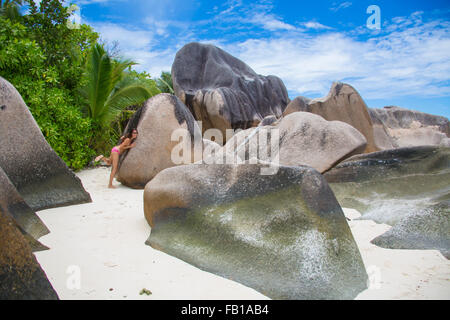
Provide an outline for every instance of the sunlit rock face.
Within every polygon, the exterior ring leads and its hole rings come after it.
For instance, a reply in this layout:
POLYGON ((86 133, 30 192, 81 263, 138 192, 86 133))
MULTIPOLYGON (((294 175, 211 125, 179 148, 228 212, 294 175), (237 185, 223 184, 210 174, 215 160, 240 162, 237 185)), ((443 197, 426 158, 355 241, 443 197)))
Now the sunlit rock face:
POLYGON ((450 147, 450 131, 449 120, 442 116, 438 116, 416 111, 393 106, 388 106, 381 109, 369 109, 370 116, 374 124, 374 130, 376 143, 382 150, 394 148, 409 147, 425 145, 445 146, 450 147))
POLYGON ((338 121, 328 121, 320 116, 307 112, 294 112, 286 116, 269 126, 261 126, 241 131, 235 134, 223 148, 234 151, 242 160, 249 160, 253 157, 263 161, 273 162, 275 158, 280 165, 291 166, 307 165, 314 168, 320 172, 324 172, 340 161, 354 155, 365 151, 366 139, 358 130, 344 122, 338 121))
POLYGON ((271 115, 279 118, 289 102, 287 91, 281 79, 275 76, 264 76, 256 74, 248 65, 219 48, 209 44, 189 43, 177 52, 172 68, 172 76, 175 93, 189 108, 196 119, 203 121, 203 129, 216 128, 222 131, 225 139, 225 130, 240 128, 245 129, 256 125, 264 118, 271 115))
POLYGON ((175 166, 179 164, 173 156, 172 152, 175 147, 181 143, 192 154, 182 163, 193 163, 197 159, 202 159, 201 149, 202 145, 200 129, 186 106, 174 95, 163 93, 155 96, 146 101, 144 105, 140 110, 130 121, 126 128, 125 132, 131 131, 134 127, 138 129, 138 137, 135 142, 135 147, 121 154, 120 165, 117 177, 120 182, 130 187, 143 189, 148 182, 157 174, 164 169, 175 166), (172 135, 178 131, 180 133, 180 137, 172 135), (196 143, 200 147, 198 151, 194 146, 196 143))
POLYGON ((445 147, 422 146, 381 151, 369 154, 354 156, 341 163, 324 175, 342 206, 354 208, 358 210, 363 214, 362 219, 371 219, 379 223, 385 223, 394 227, 390 230, 373 243, 390 248, 416 248, 437 249, 446 255, 450 247, 450 228, 446 227, 449 223, 450 177, 450 148, 445 147))
POLYGON ((170 168, 159 173, 146 187, 144 193, 144 206, 145 216, 152 228, 147 244, 205 270, 239 282, 275 299, 351 299, 366 288, 367 275, 358 249, 342 211, 327 183, 317 171, 308 167, 281 167, 270 175, 262 175, 260 170, 268 168, 264 164, 222 165, 195 164, 170 168))
POLYGON ((35 211, 55 207, 83 203, 91 201, 89 194, 85 191, 80 181, 75 175, 58 156, 46 141, 32 115, 17 90, 7 81, 0 76, 0 166, 9 179, 26 202, 35 211))
POLYGON ((373 125, 368 110, 367 105, 357 91, 351 86, 347 84, 339 82, 334 82, 327 96, 322 98, 310 99, 300 96, 291 101, 282 114, 285 116, 298 111, 314 113, 321 116, 328 121, 341 121, 346 123, 357 129, 365 138, 367 142, 364 152, 373 152, 379 150, 375 143, 373 125))

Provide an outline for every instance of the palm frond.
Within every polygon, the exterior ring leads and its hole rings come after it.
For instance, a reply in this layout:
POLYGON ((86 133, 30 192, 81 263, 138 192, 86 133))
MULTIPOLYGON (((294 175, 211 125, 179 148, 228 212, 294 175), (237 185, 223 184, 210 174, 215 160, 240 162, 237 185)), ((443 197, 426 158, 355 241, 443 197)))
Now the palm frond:
POLYGON ((124 72, 127 68, 131 66, 136 65, 136 63, 132 61, 127 59, 128 60, 115 60, 113 64, 112 72, 111 77, 111 83, 114 85, 109 89, 112 91, 117 83, 121 81, 124 77, 124 72))
POLYGON ((14 22, 20 20, 22 16, 20 10, 20 6, 24 5, 23 4, 23 1, 19 0, 11 1, 7 0, 3 3, 0 2, 0 16, 1 16, 5 17, 14 22))
POLYGON ((111 64, 111 60, 103 48, 103 47, 97 44, 93 49, 89 60, 87 76, 88 74, 88 83, 85 89, 89 98, 89 114, 92 119, 98 120, 104 111, 106 101, 110 93, 112 65, 111 64))
POLYGON ((121 112, 127 107, 133 105, 140 105, 152 96, 152 93, 144 86, 138 83, 134 83, 122 88, 109 98, 105 104, 107 111, 103 115, 103 120, 111 122, 116 119, 121 112))

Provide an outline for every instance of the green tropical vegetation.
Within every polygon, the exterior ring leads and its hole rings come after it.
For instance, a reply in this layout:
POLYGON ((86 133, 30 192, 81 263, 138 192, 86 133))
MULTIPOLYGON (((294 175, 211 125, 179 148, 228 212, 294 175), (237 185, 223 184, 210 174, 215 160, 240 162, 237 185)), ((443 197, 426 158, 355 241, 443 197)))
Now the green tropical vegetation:
POLYGON ((0 0, 0 16, 6 17, 12 21, 17 21, 21 19, 20 8, 23 4, 23 0, 0 0))
POLYGON ((130 67, 136 64, 133 61, 124 59, 113 59, 106 51, 103 46, 97 43, 92 48, 87 62, 85 75, 86 79, 86 84, 80 91, 81 95, 89 102, 85 105, 85 110, 88 116, 97 130, 93 142, 94 149, 101 151, 106 151, 101 149, 104 145, 105 139, 112 138, 109 144, 113 144, 117 139, 120 132, 113 124, 127 107, 134 105, 140 105, 152 96, 160 92, 157 88, 153 80, 145 81, 131 71, 130 67))
POLYGON ((157 86, 161 92, 165 93, 169 93, 174 94, 173 83, 171 73, 166 71, 163 71, 160 76, 160 78, 156 80, 157 86))
POLYGON ((98 35, 89 25, 83 24, 70 29, 70 9, 64 6, 61 0, 42 0, 37 6, 33 0, 0 0, 0 75, 15 86, 25 101, 46 139, 59 156, 75 171, 87 166, 96 154, 106 152, 117 142, 128 120, 133 114, 148 98, 161 92, 173 92, 170 73, 161 73, 161 79, 154 79, 146 72, 138 72, 132 68, 136 63, 131 60, 123 59, 115 52, 108 52, 108 45, 101 42, 98 35))

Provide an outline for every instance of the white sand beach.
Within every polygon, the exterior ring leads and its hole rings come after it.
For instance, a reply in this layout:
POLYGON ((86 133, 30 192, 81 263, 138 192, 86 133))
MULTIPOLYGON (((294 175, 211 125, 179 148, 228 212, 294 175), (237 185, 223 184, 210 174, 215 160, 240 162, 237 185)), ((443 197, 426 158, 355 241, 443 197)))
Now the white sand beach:
MULTIPOLYGON (((143 190, 134 190, 116 183, 117 189, 106 188, 110 170, 106 168, 95 168, 76 173, 93 199, 91 203, 41 211, 37 213, 51 232, 39 240, 51 250, 34 253, 53 286, 61 299, 263 299, 269 299, 252 289, 235 282, 198 269, 180 260, 145 245, 146 240, 150 233, 150 228, 144 218, 143 209, 143 190), (151 295, 140 294, 142 289, 151 290, 151 295)), ((380 248, 370 243, 372 239, 388 230, 390 226, 367 220, 351 220, 349 224, 360 250, 371 281, 371 287, 358 295, 356 299, 450 299, 450 261, 443 257, 438 250, 396 250, 380 248)), ((358 211, 351 209, 344 209, 347 217, 353 219, 359 216, 358 211)))

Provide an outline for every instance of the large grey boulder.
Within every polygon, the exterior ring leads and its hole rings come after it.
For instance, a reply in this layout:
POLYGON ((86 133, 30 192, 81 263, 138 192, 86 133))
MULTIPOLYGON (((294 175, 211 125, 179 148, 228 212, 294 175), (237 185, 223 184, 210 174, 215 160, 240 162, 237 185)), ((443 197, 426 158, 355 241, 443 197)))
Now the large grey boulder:
POLYGON ((340 121, 328 121, 317 115, 306 112, 294 112, 269 126, 262 126, 241 131, 235 134, 227 143, 224 148, 228 150, 233 150, 243 160, 249 160, 253 157, 263 161, 274 162, 287 166, 307 165, 314 168, 320 172, 324 172, 340 161, 353 155, 363 152, 366 146, 366 140, 362 134, 352 126, 340 121))
POLYGON ((284 111, 283 115, 287 115, 292 113, 301 111, 306 112, 310 112, 321 116, 328 121, 342 121, 352 126, 362 133, 367 140, 367 144, 364 152, 373 152, 379 150, 375 145, 373 127, 367 106, 362 98, 356 90, 351 86, 347 84, 339 82, 334 82, 327 96, 322 98, 313 99, 313 100, 303 97, 298 97, 291 101, 284 111))
POLYGON ((27 241, 12 218, 8 215, 0 208, 0 300, 37 300, 58 299, 57 295, 40 266, 32 252, 31 248, 27 241))
POLYGON ((125 153, 121 155, 121 160, 117 178, 122 183, 133 188, 143 188, 156 174, 165 169, 174 166, 185 163, 191 163, 202 159, 201 148, 202 150, 202 138, 200 129, 192 115, 184 104, 174 95, 163 93, 155 96, 146 101, 144 105, 140 110, 130 121, 124 133, 136 127, 138 131, 138 137, 136 140, 136 146, 125 153), (190 157, 186 154, 185 160, 182 151, 178 152, 173 149, 177 146, 185 146, 191 153, 190 157), (175 159, 172 155, 172 150, 183 159, 175 159), (181 136, 172 136, 177 130, 181 136), (194 148, 195 142, 199 148, 194 148))
POLYGON ((287 91, 281 79, 275 76, 262 76, 255 73, 248 65, 219 48, 209 44, 189 43, 177 52, 172 68, 172 76, 175 93, 190 109, 196 120, 201 120, 203 124, 203 129, 216 128, 221 130, 224 138, 226 129, 248 128, 257 125, 265 116, 273 115, 279 118, 289 102, 287 91))
POLYGON ((449 248, 450 228, 444 228, 448 223, 448 212, 450 196, 450 147, 421 146, 417 147, 395 149, 354 156, 339 164, 324 175, 342 206, 354 208, 362 212, 362 219, 370 219, 380 223, 385 223, 394 227, 384 235, 374 243, 394 248, 424 248, 441 250, 445 254, 449 248), (432 227, 436 223, 441 225, 432 227))
POLYGON ((46 141, 30 112, 17 90, 7 81, 0 76, 0 166, 28 205, 35 211, 55 207, 83 203, 91 201, 89 194, 85 191, 80 181, 76 176, 57 155, 46 141))
POLYGON ((369 109, 370 116, 374 124, 376 143, 382 150, 386 149, 427 145, 446 146, 450 146, 450 131, 449 120, 442 116, 438 116, 416 111, 393 106, 388 106, 381 109, 369 109))
POLYGON ((275 299, 351 299, 366 288, 367 275, 358 249, 341 208, 323 177, 316 170, 306 167, 280 167, 274 175, 261 175, 261 170, 268 167, 262 164, 226 165, 214 165, 194 164, 165 169, 147 184, 144 193, 144 210, 146 218, 152 228, 147 244, 157 249, 179 258, 202 269, 239 282, 275 299))

